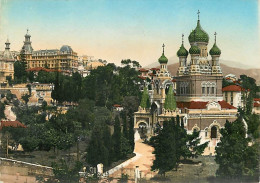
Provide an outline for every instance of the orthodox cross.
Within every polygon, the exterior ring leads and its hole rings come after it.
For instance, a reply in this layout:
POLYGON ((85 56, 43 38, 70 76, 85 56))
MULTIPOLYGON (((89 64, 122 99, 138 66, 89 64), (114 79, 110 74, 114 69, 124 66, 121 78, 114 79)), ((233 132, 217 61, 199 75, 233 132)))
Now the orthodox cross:
POLYGON ((198 15, 198 19, 199 21, 199 16, 200 12, 199 9, 197 13, 198 15))
POLYGON ((27 27, 27 35, 29 30, 27 27))
POLYGON ((215 37, 215 44, 216 42, 216 37, 217 33, 216 32, 214 33, 215 37))
POLYGON ((182 45, 184 42, 184 34, 182 34, 182 45))
POLYGON ((163 49, 163 53, 164 53, 164 49, 165 45, 164 44, 162 45, 163 49))

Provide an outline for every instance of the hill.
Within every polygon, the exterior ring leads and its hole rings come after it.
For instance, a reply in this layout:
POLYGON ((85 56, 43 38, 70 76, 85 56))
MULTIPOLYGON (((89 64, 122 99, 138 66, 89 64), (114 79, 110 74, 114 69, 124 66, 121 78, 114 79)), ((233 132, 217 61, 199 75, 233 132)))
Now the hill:
MULTIPOLYGON (((239 78, 240 75, 244 74, 253 78, 256 79, 258 85, 259 83, 260 85, 260 69, 254 68, 256 69, 246 69, 231 67, 224 64, 220 64, 222 69, 222 71, 224 76, 231 73, 235 75, 239 78)), ((168 69, 173 76, 176 75, 179 63, 176 63, 168 65, 168 69)))

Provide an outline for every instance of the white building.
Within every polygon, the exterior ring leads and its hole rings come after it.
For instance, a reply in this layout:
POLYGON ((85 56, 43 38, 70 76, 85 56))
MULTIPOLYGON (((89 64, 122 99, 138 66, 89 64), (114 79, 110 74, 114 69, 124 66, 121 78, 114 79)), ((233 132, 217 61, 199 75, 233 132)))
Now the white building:
POLYGON ((231 85, 227 86, 223 88, 222 89, 223 95, 223 99, 228 103, 233 106, 237 108, 239 107, 243 107, 244 105, 245 104, 242 96, 243 96, 243 93, 241 92, 244 92, 244 94, 248 94, 248 92, 245 92, 245 89, 238 85, 231 85))

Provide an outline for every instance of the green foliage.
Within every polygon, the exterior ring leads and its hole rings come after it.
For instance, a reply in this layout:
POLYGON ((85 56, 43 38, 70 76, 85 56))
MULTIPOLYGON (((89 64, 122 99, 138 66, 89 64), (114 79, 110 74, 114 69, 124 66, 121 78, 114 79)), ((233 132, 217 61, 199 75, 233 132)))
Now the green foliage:
POLYGON ((250 146, 248 144, 250 141, 250 139, 245 137, 246 133, 244 125, 242 121, 242 117, 238 117, 238 119, 232 123, 228 121, 225 124, 225 128, 221 129, 220 132, 222 136, 220 139, 220 142, 216 148, 216 154, 215 161, 220 165, 216 173, 218 177, 219 176, 225 178, 240 179, 244 177, 252 177, 257 176, 258 168, 258 163, 259 161, 257 144, 250 146))
POLYGON ((152 170, 159 170, 159 173, 165 175, 166 172, 172 170, 173 168, 177 169, 180 162, 183 157, 183 159, 190 158, 195 158, 202 154, 204 150, 207 146, 208 142, 200 144, 199 132, 193 132, 193 134, 188 134, 184 128, 180 119, 177 115, 176 120, 173 118, 169 121, 164 121, 163 128, 159 130, 158 135, 151 138, 151 143, 154 148, 155 159, 153 163, 152 170))
POLYGON ((145 86, 144 88, 141 101, 140 106, 143 108, 150 108, 151 107, 150 100, 147 88, 145 86))
POLYGON ((30 96, 29 94, 24 94, 23 96, 22 94, 22 98, 21 96, 22 100, 24 100, 25 104, 28 104, 30 96))
POLYGON ((82 163, 77 161, 73 167, 71 168, 66 162, 66 161, 61 159, 60 162, 60 163, 53 162, 52 165, 54 176, 54 180, 51 181, 55 182, 72 183, 78 183, 79 181, 79 173, 77 173, 81 170, 82 166, 82 163))
POLYGON ((259 138, 259 131, 260 123, 260 119, 259 115, 255 114, 251 114, 251 115, 248 116, 250 117, 246 117, 246 121, 248 126, 248 134, 251 134, 254 138, 255 139, 259 138))
POLYGON ((88 145, 87 149, 86 162, 95 167, 98 165, 96 164, 103 163, 105 167, 106 166, 108 165, 109 152, 105 145, 102 136, 103 138, 103 130, 101 126, 100 125, 96 125, 93 130, 92 132, 91 139, 88 145))
POLYGON ((152 170, 159 170, 159 174, 161 174, 165 175, 166 172, 172 170, 172 169, 177 167, 177 163, 176 148, 176 140, 173 127, 173 121, 165 121, 164 124, 164 128, 160 131, 158 135, 153 137, 152 142, 154 148, 155 160, 153 161, 152 170))
POLYGON ((5 118, 5 113, 4 115, 5 108, 5 104, 0 102, 0 120, 5 118))
POLYGON ((113 139, 114 143, 114 147, 115 155, 118 155, 116 156, 120 157, 121 151, 121 135, 122 137, 121 131, 121 127, 119 119, 118 115, 117 117, 116 115, 114 127, 113 139))
POLYGON ((166 109, 171 110, 175 110, 177 105, 176 102, 175 97, 173 91, 173 89, 172 84, 169 88, 169 90, 166 96, 164 107, 166 109))
POLYGON ((26 83, 27 81, 26 65, 26 63, 21 61, 16 61, 14 64, 14 82, 17 83, 26 83))

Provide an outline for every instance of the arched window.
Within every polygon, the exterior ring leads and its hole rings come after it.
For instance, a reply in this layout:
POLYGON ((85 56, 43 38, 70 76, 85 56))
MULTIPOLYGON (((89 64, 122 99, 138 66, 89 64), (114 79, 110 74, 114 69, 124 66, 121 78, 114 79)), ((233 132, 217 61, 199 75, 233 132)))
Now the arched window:
POLYGON ((217 130, 216 126, 213 126, 211 129, 211 138, 217 138, 217 130))

